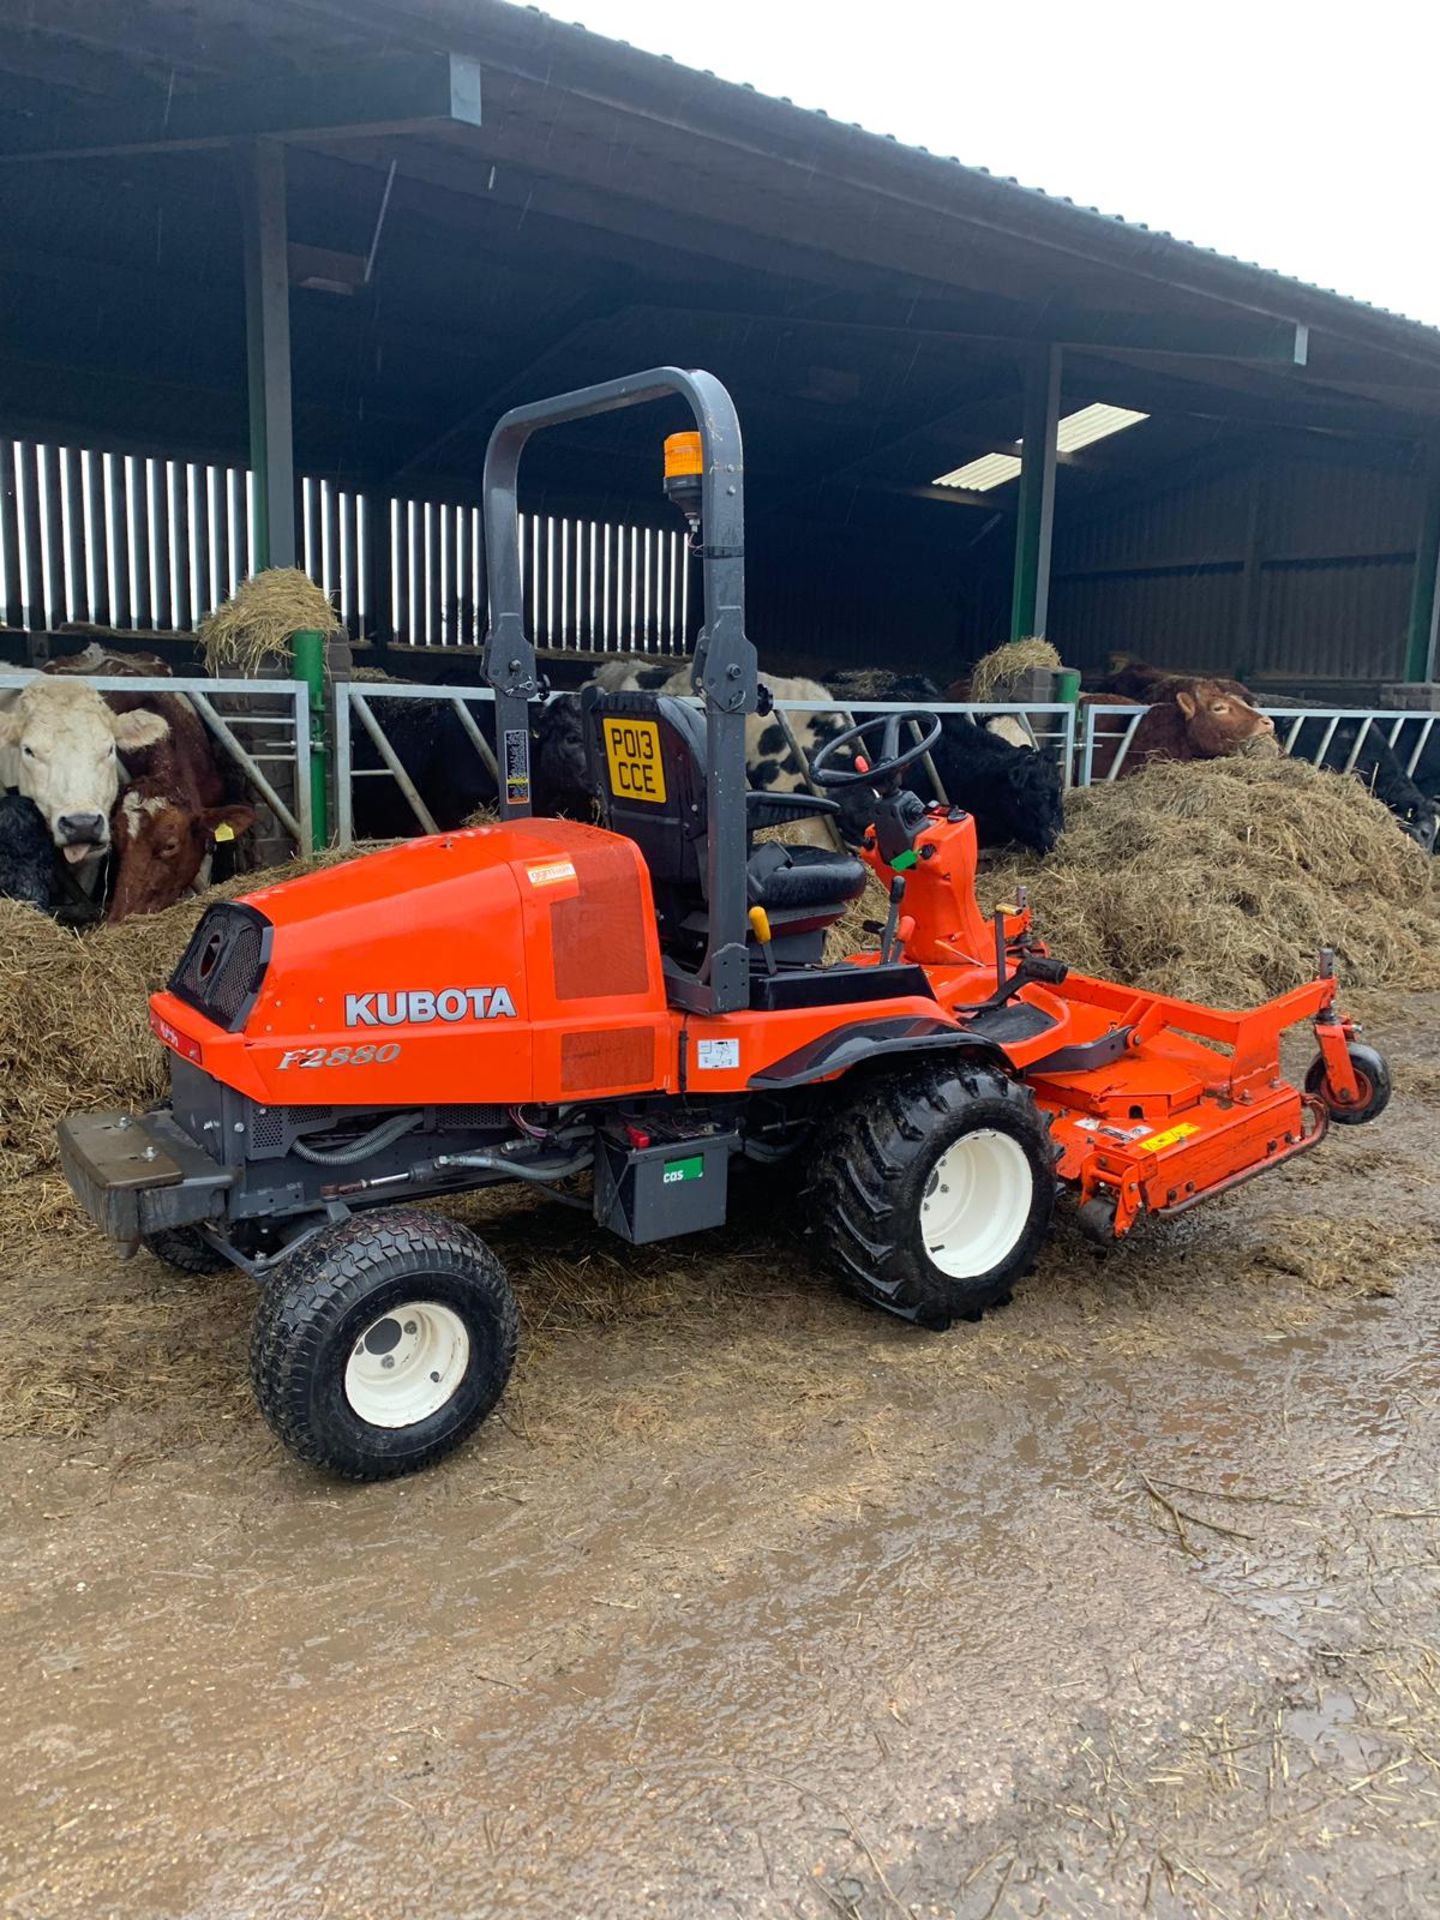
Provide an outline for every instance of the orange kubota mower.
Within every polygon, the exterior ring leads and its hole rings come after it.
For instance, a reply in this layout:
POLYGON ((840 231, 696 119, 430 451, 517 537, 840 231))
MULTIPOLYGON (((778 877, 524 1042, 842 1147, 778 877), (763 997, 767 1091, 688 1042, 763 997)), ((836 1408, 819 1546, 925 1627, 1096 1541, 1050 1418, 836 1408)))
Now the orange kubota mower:
POLYGON ((853 1292, 936 1330, 1006 1299, 1049 1232, 1058 1186, 1102 1238, 1123 1236, 1142 1215, 1173 1215, 1316 1144, 1330 1121, 1367 1121, 1389 1098, 1384 1059, 1355 1041, 1324 957, 1316 981, 1249 1013, 1223 1013, 1076 974, 1035 940, 1024 907, 983 916, 975 900, 976 829, 963 811, 924 804, 900 782, 940 733, 936 715, 885 713, 825 745, 812 764, 815 783, 862 794, 871 823, 862 856, 889 886, 890 914, 873 951, 824 965, 824 933, 864 885, 857 857, 754 840, 758 828, 838 810, 834 800, 746 790, 744 726, 762 696, 743 620, 742 440, 730 396, 710 375, 665 369, 511 411, 491 437, 484 482, 491 616, 484 668, 495 695, 501 822, 425 838, 210 908, 150 1014, 172 1058, 171 1102, 154 1113, 80 1115, 60 1129, 66 1174, 84 1208, 113 1238, 195 1272, 235 1263, 261 1282, 251 1365, 261 1411, 301 1458, 360 1479, 426 1466, 458 1444, 498 1400, 516 1354, 516 1309, 503 1268, 474 1232, 413 1201, 515 1179, 585 1209, 628 1241, 645 1243, 722 1224, 735 1160, 798 1156, 827 1258, 853 1292), (539 690, 522 618, 516 492, 520 454, 534 430, 678 394, 699 429, 667 447, 667 489, 689 519, 706 591, 693 681, 704 702, 589 690, 582 706, 602 826, 530 817, 528 703, 539 690), (1312 1020, 1320 1049, 1302 1092, 1280 1074, 1281 1031, 1312 1020))

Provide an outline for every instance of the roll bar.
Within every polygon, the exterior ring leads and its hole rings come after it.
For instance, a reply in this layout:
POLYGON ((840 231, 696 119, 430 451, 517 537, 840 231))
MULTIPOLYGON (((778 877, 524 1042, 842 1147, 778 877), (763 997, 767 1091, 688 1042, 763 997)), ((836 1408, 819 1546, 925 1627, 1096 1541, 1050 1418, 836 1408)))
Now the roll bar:
POLYGON ((700 1011, 725 1012, 749 1005, 744 847, 746 832, 745 715, 757 709, 757 658, 744 629, 744 537, 743 450, 738 415, 726 387, 707 371, 659 368, 511 409, 496 424, 488 443, 483 478, 484 534, 488 566, 489 624, 483 658, 484 677, 495 693, 496 750, 502 818, 526 817, 531 811, 528 703, 540 693, 534 650, 524 626, 518 514, 518 475, 521 456, 532 434, 544 428, 677 396, 688 403, 702 440, 702 560, 704 620, 695 655, 691 682, 703 699, 707 732, 707 889, 710 929, 707 952, 693 992, 672 981, 672 996, 700 1011))

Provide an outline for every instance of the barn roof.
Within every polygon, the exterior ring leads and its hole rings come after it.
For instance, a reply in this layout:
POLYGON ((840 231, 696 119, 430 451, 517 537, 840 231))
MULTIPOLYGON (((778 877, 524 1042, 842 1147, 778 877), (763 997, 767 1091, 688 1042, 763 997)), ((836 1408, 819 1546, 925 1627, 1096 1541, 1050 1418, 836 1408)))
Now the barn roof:
POLYGON ((272 131, 265 114, 287 106, 298 455, 309 467, 392 482, 474 475, 488 423, 510 401, 660 359, 711 365, 737 389, 760 471, 841 489, 935 498, 929 481, 1018 433, 1018 356, 1030 341, 1064 343, 1066 405, 1102 400, 1151 413, 1152 425, 1074 456, 1061 480, 1074 500, 1246 433, 1365 442, 1382 458, 1405 459, 1440 430, 1440 331, 942 157, 500 0, 53 0, 0 0, 0 251, 15 298, 0 345, 0 416, 15 430, 187 438, 197 446, 244 448, 244 335, 239 231, 225 138, 272 131), (479 124, 423 106, 430 65, 478 67, 479 124))

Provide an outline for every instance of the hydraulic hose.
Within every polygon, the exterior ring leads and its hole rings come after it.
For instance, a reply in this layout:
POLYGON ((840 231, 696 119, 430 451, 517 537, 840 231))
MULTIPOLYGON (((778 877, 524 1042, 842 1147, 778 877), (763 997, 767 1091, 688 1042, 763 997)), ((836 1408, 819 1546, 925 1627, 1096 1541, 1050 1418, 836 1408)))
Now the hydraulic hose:
POLYGON ((395 1115, 349 1146, 333 1150, 323 1150, 309 1146, 300 1140, 294 1142, 293 1151, 304 1160, 325 1167, 342 1167, 356 1164, 370 1155, 392 1145, 421 1124, 424 1115, 418 1113, 395 1115))

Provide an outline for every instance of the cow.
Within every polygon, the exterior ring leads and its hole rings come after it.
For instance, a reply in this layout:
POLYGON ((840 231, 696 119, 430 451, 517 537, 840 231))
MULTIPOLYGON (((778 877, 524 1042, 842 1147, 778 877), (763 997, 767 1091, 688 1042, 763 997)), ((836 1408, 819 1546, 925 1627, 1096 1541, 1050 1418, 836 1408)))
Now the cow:
MULTIPOLYGON (((441 832, 460 827, 478 811, 497 805, 496 778, 478 751, 453 702, 441 697, 387 701, 381 684, 363 686, 365 698, 392 749, 441 832)), ((587 777, 577 697, 561 694, 545 705, 532 705, 530 712, 532 743, 532 803, 538 812, 588 818, 594 810, 587 777)), ((354 781, 352 803, 355 834, 362 839, 406 838, 422 830, 418 818, 362 724, 352 723, 352 763, 362 777, 354 781)), ((468 709, 476 725, 493 748, 494 708, 487 705, 468 709)))
POLYGON ((117 652, 92 639, 84 648, 77 653, 56 657, 44 663, 40 671, 52 675, 73 675, 127 677, 172 677, 170 665, 157 655, 142 652, 132 653, 117 652))
MULTIPOLYGON (((808 788, 808 764, 818 747, 844 730, 851 723, 842 713, 821 711, 787 713, 784 723, 774 711, 747 714, 745 733, 747 772, 753 790, 789 792, 808 788), (799 762, 789 741, 792 733, 807 764, 799 762)), ((641 657, 606 662, 595 674, 593 684, 608 692, 639 690, 685 697, 695 693, 690 662, 678 668, 641 657)), ((761 681, 772 701, 828 701, 833 697, 830 688, 812 679, 764 674, 761 681)))
MULTIPOLYGON (((1232 682, 1197 678, 1175 682, 1157 693, 1154 703, 1144 709, 1116 777, 1134 775, 1153 762, 1163 760, 1186 762, 1214 759, 1274 747, 1274 723, 1232 682)), ((1097 737, 1092 770, 1094 778, 1106 778, 1119 755, 1120 737, 1097 737)), ((1096 697, 1099 705, 1131 705, 1131 701, 1106 695, 1096 697)))
POLYGON ((163 741, 170 725, 164 715, 138 707, 119 714, 83 679, 32 677, 20 689, 0 695, 0 788, 12 788, 35 803, 65 861, 96 863, 110 845, 110 817, 120 787, 122 756, 163 741))
MULTIPOLYGON (((809 791, 808 764, 822 743, 834 738, 851 723, 839 710, 787 713, 783 722, 774 709, 745 715, 745 747, 748 784, 759 793, 809 791), (792 735, 805 761, 798 760, 790 741, 792 735)), ((673 696, 690 696, 694 691, 691 666, 659 663, 641 656, 605 662, 591 682, 605 692, 646 691, 673 696)), ((815 680, 765 675, 762 683, 772 701, 829 701, 831 690, 815 680)), ((566 755, 556 754, 557 772, 562 767, 571 790, 589 793, 583 734, 577 722, 566 755)), ((834 843, 823 820, 797 822, 796 837, 827 848, 834 843)))
POLYGON ((15 900, 49 913, 54 905, 55 848, 44 818, 32 800, 18 793, 0 793, 0 897, 15 900))
MULTIPOLYGON (((1440 831, 1440 809, 1425 787, 1423 767, 1412 779, 1380 730, 1372 725, 1360 740, 1362 720, 1342 719, 1332 728, 1325 705, 1287 696, 1282 705, 1297 708, 1316 707, 1316 719, 1285 723, 1285 748, 1293 757, 1312 760, 1319 754, 1318 764, 1333 771, 1353 773, 1396 818, 1403 831, 1427 851, 1434 851, 1440 831)), ((1122 702, 1130 700, 1160 702, 1176 698, 1183 687, 1202 683, 1129 657, 1121 657, 1105 683, 1122 702)), ((1203 683, 1218 689, 1226 699, 1255 708, 1255 696, 1236 680, 1217 676, 1203 683)), ((1103 757, 1097 742, 1096 772, 1102 774, 1114 760, 1114 743, 1103 757)), ((1122 772, 1131 770, 1129 764, 1149 717, 1139 729, 1122 772)))
POLYGON ((206 728, 189 701, 178 695, 115 694, 110 697, 124 711, 158 710, 167 721, 167 734, 149 749, 114 806, 110 831, 118 862, 106 918, 110 923, 163 910, 205 884, 217 834, 227 839, 254 826, 255 810, 249 802, 229 800, 206 728))
MULTIPOLYGON (((1286 696, 1285 707, 1317 707, 1316 717, 1282 722, 1287 750, 1295 758, 1311 760, 1319 753, 1318 765, 1339 772, 1349 771, 1393 814, 1403 831, 1427 851, 1434 853, 1440 828, 1440 807, 1419 781, 1407 774, 1401 759, 1387 743, 1382 728, 1372 724, 1361 739, 1362 719, 1341 719, 1333 728, 1322 704, 1286 696)), ((1417 774, 1424 778, 1424 767, 1417 767, 1417 774)))
MULTIPOLYGON (((1053 849, 1064 826, 1062 770, 1052 757, 1037 750, 1027 734, 1020 742, 965 715, 943 714, 941 736, 930 756, 947 799, 973 815, 981 848, 1018 844, 1044 854, 1053 849)), ((882 669, 840 670, 826 678, 833 695, 856 701, 901 702, 925 709, 946 703, 936 683, 923 674, 892 672, 882 669)), ((923 763, 909 769, 905 783, 927 800, 936 798, 923 763)), ((846 835, 853 833, 855 805, 846 801, 846 835)))

